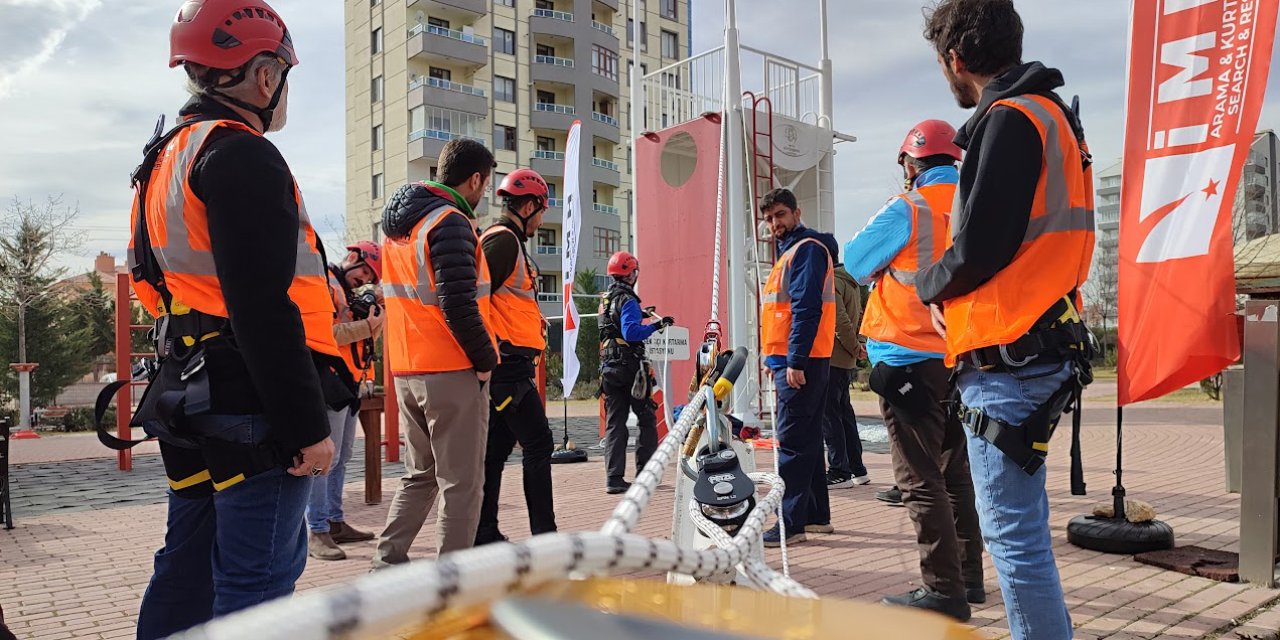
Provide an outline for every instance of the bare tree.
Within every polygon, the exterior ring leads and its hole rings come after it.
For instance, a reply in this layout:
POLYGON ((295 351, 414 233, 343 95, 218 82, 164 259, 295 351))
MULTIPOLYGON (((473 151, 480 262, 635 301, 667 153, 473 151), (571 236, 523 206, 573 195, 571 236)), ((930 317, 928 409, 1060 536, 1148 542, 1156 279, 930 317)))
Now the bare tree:
POLYGON ((1109 337, 1108 331, 1117 316, 1118 288, 1118 252, 1115 247, 1099 246, 1084 290, 1086 307, 1092 320, 1100 322, 1100 329, 1103 335, 1102 345, 1104 361, 1109 337))
MULTIPOLYGON (((79 247, 84 235, 73 230, 72 223, 78 213, 78 207, 63 205, 60 197, 49 197, 43 202, 23 201, 15 197, 0 219, 0 313, 17 324, 18 361, 27 362, 27 317, 29 309, 53 292, 51 285, 66 274, 66 268, 55 265, 56 258, 79 247)), ((24 429, 29 427, 29 389, 24 388, 20 423, 24 429)))

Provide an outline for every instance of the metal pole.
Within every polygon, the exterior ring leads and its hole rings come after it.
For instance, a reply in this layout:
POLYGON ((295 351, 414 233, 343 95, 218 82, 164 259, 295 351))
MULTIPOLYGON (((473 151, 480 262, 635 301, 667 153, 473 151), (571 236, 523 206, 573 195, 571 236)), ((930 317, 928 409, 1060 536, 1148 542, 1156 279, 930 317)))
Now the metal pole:
POLYGON ((1243 482, 1240 505, 1239 570, 1241 580, 1268 587, 1274 584, 1280 520, 1277 472, 1280 467, 1280 333, 1280 300, 1250 300, 1246 307, 1245 342, 1245 423, 1243 449, 1243 482))
POLYGON ((630 78, 630 102, 628 143, 630 147, 631 166, 630 177, 631 186, 630 201, 629 230, 632 251, 637 255, 641 253, 638 244, 638 169, 636 144, 640 133, 643 128, 642 119, 645 98, 642 83, 640 53, 640 15, 638 10, 639 0, 631 0, 632 28, 632 64, 629 70, 630 78))
MULTIPOLYGON (((829 56, 828 21, 827 0, 820 0, 820 39, 821 49, 820 72, 820 111, 818 122, 820 128, 825 126, 829 132, 834 132, 833 113, 833 79, 832 62, 829 56)), ((819 160, 818 176, 820 181, 826 180, 827 184, 819 184, 819 203, 820 223, 826 222, 825 217, 830 215, 831 231, 835 231, 834 208, 834 187, 832 183, 834 175, 834 153, 823 153, 819 160)))
MULTIPOLYGON (((728 157, 726 167, 725 205, 728 229, 724 235, 728 243, 728 269, 724 270, 729 286, 729 338, 733 344, 756 344, 751 338, 747 320, 753 299, 746 290, 746 241, 749 236, 745 220, 743 170, 745 166, 739 34, 736 21, 736 0, 726 0, 725 61, 725 86, 724 105, 728 120, 726 129, 728 157)), ((753 394, 735 394, 731 412, 740 417, 754 416, 752 409, 753 394)))
MULTIPOLYGON (((132 318, 130 276, 126 273, 118 273, 116 277, 116 329, 115 342, 116 372, 118 381, 130 380, 132 375, 131 357, 132 347, 132 318)), ((116 393, 116 417, 117 437, 123 440, 131 440, 132 384, 126 384, 116 393)), ((131 449, 126 449, 118 452, 118 468, 122 471, 132 471, 131 449)))

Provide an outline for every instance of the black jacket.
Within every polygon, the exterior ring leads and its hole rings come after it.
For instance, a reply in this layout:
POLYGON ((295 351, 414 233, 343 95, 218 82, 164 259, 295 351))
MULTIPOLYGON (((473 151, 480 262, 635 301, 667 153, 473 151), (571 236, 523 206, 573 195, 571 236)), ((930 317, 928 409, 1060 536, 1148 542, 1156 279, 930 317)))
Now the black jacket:
POLYGON ((1005 106, 990 107, 997 100, 1036 93, 1054 99, 1067 115, 1079 139, 1083 140, 1083 131, 1078 121, 1053 90, 1064 85, 1062 74, 1037 62, 1029 62, 1012 68, 994 79, 985 87, 974 115, 959 131, 954 141, 966 151, 957 189, 957 206, 951 215, 953 244, 938 261, 924 270, 917 279, 917 293, 924 303, 938 303, 970 293, 1012 262, 1024 239, 1043 159, 1043 146, 1035 126, 1021 111, 1005 106))
POLYGON ((427 244, 441 308, 447 325, 477 372, 490 372, 497 366, 498 356, 491 343, 488 331, 479 312, 477 282, 478 272, 476 231, 471 220, 471 209, 466 202, 455 200, 454 195, 437 183, 410 183, 401 187, 387 202, 383 218, 383 231, 388 239, 405 240, 425 216, 442 206, 454 206, 468 217, 448 215, 428 233, 427 244))
MULTIPOLYGON (((293 174, 274 144, 264 137, 222 127, 211 138, 193 164, 189 181, 192 191, 207 207, 211 247, 235 344, 213 341, 206 356, 213 414, 266 414, 275 439, 287 455, 330 435, 325 405, 336 407, 351 401, 334 371, 344 369, 339 359, 314 352, 306 346, 300 312, 287 293, 295 274, 299 219, 293 174)), ((215 101, 193 99, 179 112, 183 115, 244 121, 235 112, 215 101)))

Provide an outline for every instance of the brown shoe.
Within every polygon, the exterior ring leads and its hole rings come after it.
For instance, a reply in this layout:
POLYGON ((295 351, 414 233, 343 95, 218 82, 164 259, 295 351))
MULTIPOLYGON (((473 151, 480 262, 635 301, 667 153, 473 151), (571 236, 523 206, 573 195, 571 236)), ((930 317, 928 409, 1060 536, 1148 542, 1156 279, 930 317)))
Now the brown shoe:
POLYGON ((333 561, 346 559, 346 554, 334 541, 329 532, 320 533, 308 532, 308 555, 319 560, 333 561))
POLYGON ((358 530, 343 521, 329 521, 330 529, 330 535, 335 543, 342 544, 347 543, 368 541, 375 539, 375 534, 358 530))

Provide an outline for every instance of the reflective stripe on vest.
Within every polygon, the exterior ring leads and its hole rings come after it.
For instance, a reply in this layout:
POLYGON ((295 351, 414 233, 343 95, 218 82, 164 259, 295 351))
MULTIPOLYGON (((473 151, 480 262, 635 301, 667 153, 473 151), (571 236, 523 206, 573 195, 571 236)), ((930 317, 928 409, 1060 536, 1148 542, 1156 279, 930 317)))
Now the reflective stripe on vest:
MULTIPOLYGON (((165 309, 159 292, 146 282, 133 283, 140 301, 152 314, 183 313, 185 308, 195 309, 209 315, 226 318, 228 314, 216 272, 205 204, 192 191, 188 180, 195 161, 213 133, 221 127, 239 130, 254 135, 262 135, 238 121, 214 120, 191 125, 176 133, 158 158, 147 183, 147 193, 143 194, 150 247, 164 278, 165 286, 174 297, 174 310, 165 309)), ((332 334, 333 304, 328 289, 326 271, 315 232, 310 223, 304 202, 295 182, 294 191, 299 227, 295 248, 295 271, 288 295, 299 309, 308 348, 330 355, 340 354, 332 334)), ((138 265, 131 250, 128 264, 131 270, 138 265)), ((132 224, 137 224, 136 198, 132 224)))
MULTIPOLYGON (((453 335, 440 304, 428 242, 431 231, 449 215, 466 216, 452 205, 445 205, 432 211, 420 221, 406 238, 384 240, 382 253, 383 271, 382 283, 386 305, 386 314, 384 343, 388 360, 393 373, 399 375, 413 375, 463 370, 473 368, 469 357, 453 335)), ((494 322, 491 310, 489 270, 477 236, 475 254, 477 273, 475 303, 495 350, 494 322)))
POLYGON ((944 339, 933 329, 929 309, 919 299, 915 286, 918 273, 941 258, 946 249, 948 236, 945 232, 956 185, 940 183, 921 187, 902 195, 911 210, 911 233, 908 242, 890 263, 886 276, 880 278, 871 290, 859 333, 870 339, 928 353, 943 353, 946 349, 944 339))
POLYGON ((1087 150, 1077 138, 1066 115, 1057 103, 1044 96, 1024 95, 998 101, 992 105, 1016 109, 1032 122, 1040 136, 1044 157, 1041 172, 1022 244, 1010 264, 972 292, 945 302, 947 333, 947 363, 953 365, 959 355, 978 348, 1008 344, 1026 334, 1035 322, 1059 299, 1082 286, 1087 277, 1093 249, 1094 235, 1093 187, 1091 170, 1084 167, 1082 160, 1087 150))
POLYGON ((486 239, 502 233, 511 234, 520 245, 517 249, 516 260, 511 273, 504 282, 496 284, 492 297, 494 330, 500 341, 519 347, 537 350, 545 350, 546 344, 543 319, 537 300, 535 286, 537 275, 535 266, 527 259, 520 236, 515 231, 504 225, 495 225, 486 230, 481 237, 481 244, 486 239))
POLYGON ((787 250, 775 264, 766 283, 762 296, 761 331, 762 355, 788 356, 789 341, 792 319, 791 300, 789 291, 792 272, 791 265, 800 246, 811 242, 820 246, 827 258, 827 269, 825 274, 822 295, 821 319, 810 351, 802 356, 818 358, 829 358, 834 348, 835 336, 835 306, 834 273, 831 257, 821 242, 813 238, 804 238, 787 250))

